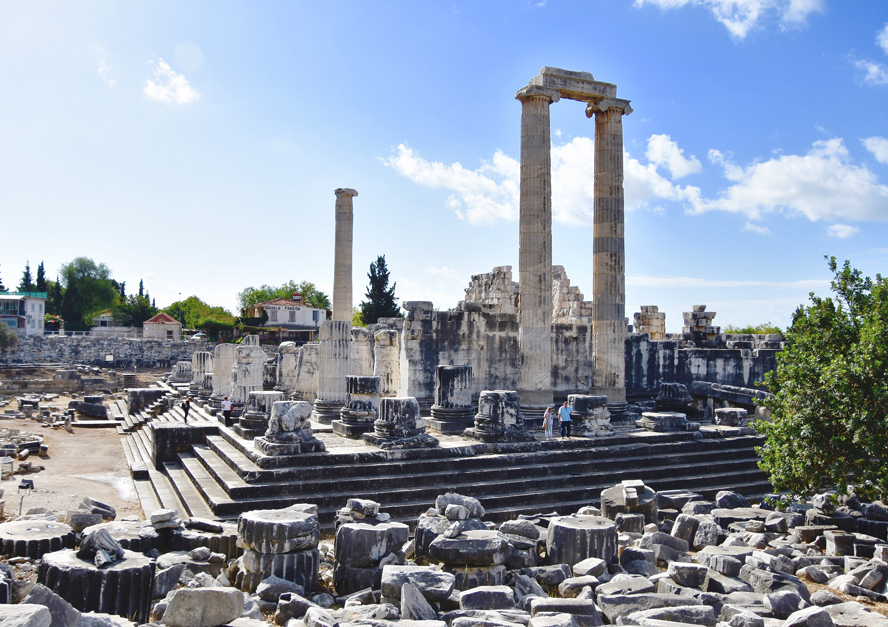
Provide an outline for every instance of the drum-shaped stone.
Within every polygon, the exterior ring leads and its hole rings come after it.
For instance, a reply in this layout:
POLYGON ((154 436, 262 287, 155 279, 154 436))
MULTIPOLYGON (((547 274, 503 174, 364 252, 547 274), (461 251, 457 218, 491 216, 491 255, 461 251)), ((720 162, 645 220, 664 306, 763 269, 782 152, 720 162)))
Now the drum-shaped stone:
POLYGON ((575 517, 563 517, 549 523, 547 538, 547 560, 549 564, 567 564, 571 566, 591 557, 595 557, 610 563, 615 561, 617 554, 617 534, 615 522, 604 517, 590 516, 577 516, 575 517))

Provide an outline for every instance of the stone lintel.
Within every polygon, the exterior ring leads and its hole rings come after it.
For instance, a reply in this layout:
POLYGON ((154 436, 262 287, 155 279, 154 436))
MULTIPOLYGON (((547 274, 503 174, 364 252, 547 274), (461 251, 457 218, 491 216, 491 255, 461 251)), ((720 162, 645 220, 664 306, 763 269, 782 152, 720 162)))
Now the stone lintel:
POLYGON ((354 197, 358 196, 358 192, 354 189, 350 188, 338 188, 333 191, 337 197, 343 196, 350 197, 354 197))
POLYGON ((539 74, 529 81, 529 86, 535 86, 555 90, 559 93, 562 98, 585 102, 589 102, 604 98, 616 98, 616 84, 595 81, 589 72, 578 72, 549 67, 542 67, 539 74))
POLYGON ((590 118, 597 112, 603 112, 612 109, 620 109, 624 115, 630 115, 633 111, 629 100, 610 98, 589 102, 586 108, 586 116, 590 118))

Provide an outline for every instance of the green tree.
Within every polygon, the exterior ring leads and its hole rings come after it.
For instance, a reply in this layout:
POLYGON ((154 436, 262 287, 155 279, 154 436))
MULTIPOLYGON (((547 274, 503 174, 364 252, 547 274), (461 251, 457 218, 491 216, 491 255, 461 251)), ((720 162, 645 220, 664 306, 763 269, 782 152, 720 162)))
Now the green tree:
POLYGON ((7 288, 5 288, 2 282, 2 279, 0 279, 0 292, 5 291, 7 291, 7 288))
POLYGON ((777 357, 777 368, 765 376, 765 385, 773 396, 762 403, 771 411, 771 421, 758 423, 767 440, 759 451, 762 457, 761 468, 768 472, 774 488, 804 494, 825 487, 844 489, 850 484, 856 485, 857 493, 866 498, 888 496, 888 447, 884 436, 888 431, 888 281, 877 275, 875 281, 863 276, 847 262, 839 270, 835 258, 828 258, 829 269, 835 274, 830 287, 836 296, 823 298, 810 294, 810 305, 797 308, 786 334, 787 347, 777 357))
POLYGON ((19 339, 18 334, 5 324, 0 324, 0 349, 14 348, 18 345, 19 339))
POLYGON ((353 307, 352 326, 365 327, 367 326, 363 319, 361 310, 357 307, 353 307))
POLYGON ((67 324, 82 325, 87 323, 95 312, 111 308, 117 303, 118 293, 110 280, 110 271, 106 265, 85 257, 79 257, 61 267, 61 280, 65 288, 61 305, 61 315, 67 324))
POLYGON ((305 304, 310 307, 322 309, 331 309, 329 297, 317 288, 314 283, 308 281, 296 282, 291 280, 280 286, 263 285, 259 288, 247 287, 237 295, 242 315, 247 314, 246 310, 253 305, 278 298, 292 298, 294 293, 300 293, 305 304))
POLYGON ((41 261, 37 269, 36 279, 35 286, 35 290, 39 292, 47 292, 47 283, 45 274, 45 270, 43 261, 41 261))
POLYGON ((29 262, 26 261, 26 265, 19 285, 17 289, 20 292, 27 292, 34 291, 34 286, 30 269, 29 262))
POLYGON ((125 326, 142 327, 144 321, 149 319, 159 312, 145 296, 130 295, 121 300, 113 310, 113 317, 125 326))
POLYGON ((138 292, 138 296, 145 296, 143 280, 140 279, 138 292))
POLYGON ((362 321, 366 324, 373 324, 383 317, 402 317, 395 295, 396 282, 389 289, 389 273, 384 256, 378 256, 376 262, 371 263, 368 277, 370 282, 365 293, 366 300, 360 304, 362 321))
POLYGON ((191 296, 181 301, 175 302, 162 310, 176 319, 182 321, 186 328, 195 328, 200 329, 205 327, 222 328, 233 328, 238 321, 228 310, 221 307, 211 306, 195 296, 191 296))
POLYGON ((63 291, 58 275, 55 281, 47 281, 47 293, 46 312, 50 314, 61 315, 61 310, 63 298, 63 291))
POLYGON ((756 325, 748 325, 741 327, 733 325, 729 325, 723 329, 723 333, 736 334, 783 334, 783 330, 779 326, 773 325, 770 321, 768 322, 756 325))

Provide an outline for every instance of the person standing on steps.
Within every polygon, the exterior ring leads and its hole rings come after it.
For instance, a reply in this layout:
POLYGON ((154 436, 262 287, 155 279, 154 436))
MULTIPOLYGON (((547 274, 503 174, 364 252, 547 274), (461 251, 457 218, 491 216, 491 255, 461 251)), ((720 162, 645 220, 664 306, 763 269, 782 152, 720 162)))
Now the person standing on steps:
POLYGON ((553 433, 553 424, 555 417, 551 407, 547 407, 543 419, 543 428, 545 432, 545 437, 548 441, 552 437, 553 433))
POLYGON ((187 423, 188 415, 190 409, 191 401, 191 397, 187 397, 185 401, 183 402, 182 406, 184 413, 184 422, 187 423))
POLYGON ((222 413, 225 426, 230 426, 230 422, 232 409, 232 403, 226 395, 223 399, 221 405, 222 413))
POLYGON ((561 425, 561 429, 560 431, 562 440, 566 435, 569 440, 571 436, 571 429, 572 423, 571 418, 572 408, 569 407, 566 400, 558 411, 561 425))

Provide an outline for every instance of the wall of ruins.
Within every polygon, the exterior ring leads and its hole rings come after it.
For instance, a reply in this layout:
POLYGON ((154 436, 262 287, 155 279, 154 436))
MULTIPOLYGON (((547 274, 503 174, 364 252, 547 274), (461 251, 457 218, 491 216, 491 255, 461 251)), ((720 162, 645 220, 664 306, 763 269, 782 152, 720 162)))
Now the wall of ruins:
POLYGON ((212 345, 202 342, 134 339, 84 336, 32 336, 21 338, 18 346, 12 349, 0 349, 0 364, 39 363, 54 362, 87 364, 108 367, 125 367, 166 368, 179 361, 191 361, 193 352, 212 350, 212 345), (106 360, 109 355, 112 359, 106 360))
POLYGON ((626 341, 626 391, 628 396, 656 395, 662 383, 675 382, 690 386, 695 380, 755 389, 755 383, 763 380, 764 374, 776 367, 776 356, 780 349, 727 348, 726 339, 724 348, 712 348, 682 347, 686 340, 676 339, 654 341, 645 333, 630 333, 626 341))

